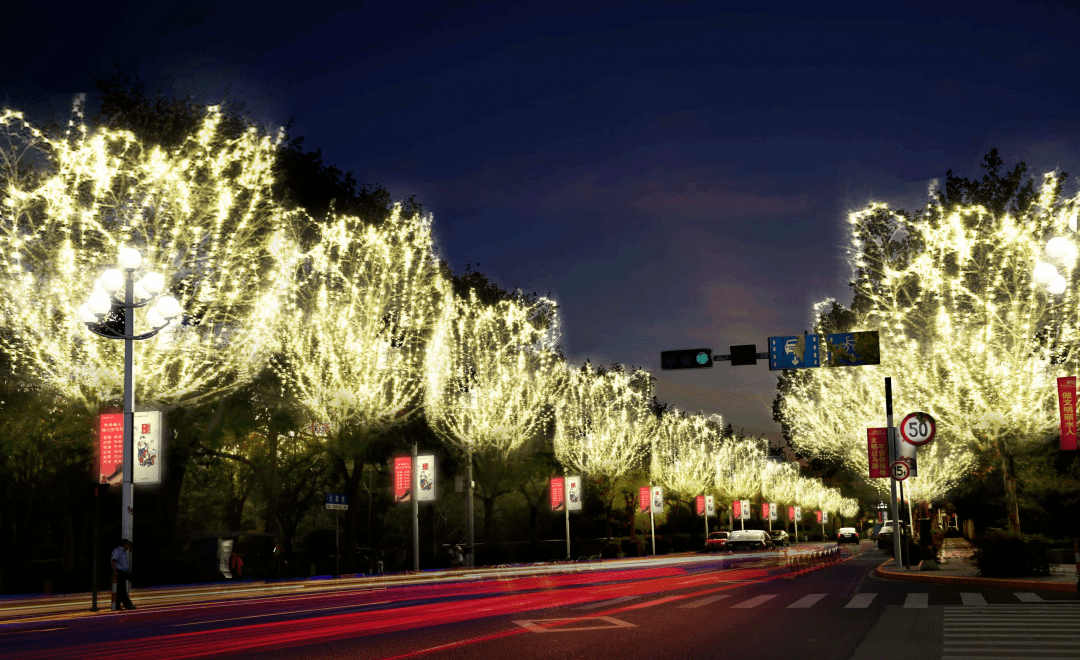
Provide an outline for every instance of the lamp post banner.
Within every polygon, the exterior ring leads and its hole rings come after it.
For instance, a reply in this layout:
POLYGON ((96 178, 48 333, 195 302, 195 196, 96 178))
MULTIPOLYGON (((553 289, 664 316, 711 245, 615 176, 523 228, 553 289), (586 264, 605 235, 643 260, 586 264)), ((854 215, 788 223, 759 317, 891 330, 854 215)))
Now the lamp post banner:
POLYGON ((122 476, 123 448, 123 433, 124 417, 123 413, 114 413, 99 415, 99 484, 119 483, 122 476))
POLYGON ((732 504, 732 514, 734 519, 742 519, 741 510, 741 500, 734 500, 732 504))
POLYGON ((762 513, 761 516, 762 520, 769 519, 770 508, 770 504, 767 502, 761 502, 761 509, 762 513))
POLYGON ((581 497, 581 481, 580 476, 566 476, 566 494, 568 511, 576 511, 581 510, 582 506, 581 497))
POLYGON ((1077 450, 1076 400, 1077 390, 1076 377, 1062 377, 1057 379, 1059 399, 1060 423, 1060 450, 1077 450))
POLYGON ((651 486, 641 486, 639 493, 639 507, 642 513, 650 513, 651 491, 651 486))
POLYGON ((412 463, 411 456, 402 456, 394 458, 394 475, 393 479, 394 489, 394 502, 411 502, 411 475, 412 463))
POLYGON ((651 505, 653 513, 664 513, 663 498, 663 487, 652 487, 652 500, 651 505))
POLYGON ((828 512, 826 511, 822 511, 821 514, 821 522, 826 523, 828 523, 828 512))
POLYGON ((869 478, 889 478, 888 445, 888 428, 867 428, 867 435, 869 466, 869 478))
POLYGON ((710 517, 714 517, 716 515, 715 510, 715 501, 714 496, 710 495, 705 495, 705 502, 706 516, 710 517))
POLYGON ((795 506, 794 509, 794 513, 795 517, 797 520, 801 519, 802 515, 802 511, 800 506, 795 506))
POLYGON ((133 475, 133 483, 142 484, 155 484, 160 483, 162 414, 156 411, 151 412, 134 412, 133 417, 134 428, 135 456, 133 475))
POLYGON ((741 520, 750 520, 751 509, 750 500, 746 499, 747 500, 741 500, 741 520))
POLYGON ((550 500, 552 511, 562 512, 565 505, 564 490, 564 481, 562 477, 551 477, 549 481, 549 488, 550 500))
POLYGON ((794 506, 789 506, 788 509, 788 519, 790 520, 794 520, 795 516, 795 510, 794 506))
POLYGON ((823 521, 823 512, 819 510, 816 513, 817 522, 822 523, 823 521))
POLYGON ((777 521, 778 516, 777 507, 777 503, 769 503, 769 507, 768 518, 771 521, 777 521))
POLYGON ((417 463, 419 464, 417 501, 433 501, 436 499, 435 494, 435 482, 434 455, 417 456, 417 463))
POLYGON ((705 495, 700 495, 695 497, 695 505, 696 515, 700 516, 705 514, 706 509, 705 502, 705 495))

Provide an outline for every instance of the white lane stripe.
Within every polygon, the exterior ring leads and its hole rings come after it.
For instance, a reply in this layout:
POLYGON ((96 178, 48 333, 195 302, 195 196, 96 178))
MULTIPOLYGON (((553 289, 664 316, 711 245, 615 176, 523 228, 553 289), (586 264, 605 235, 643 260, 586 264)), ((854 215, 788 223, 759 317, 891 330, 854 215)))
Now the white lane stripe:
MULTIPOLYGON (((1010 655, 1007 660, 1076 660, 1077 655, 1061 656, 1049 656, 1045 655, 1031 656, 1024 656, 1010 655)), ((1002 658, 1006 656, 981 655, 973 656, 974 655, 944 655, 941 660, 985 660, 988 658, 1002 658)), ((956 649, 957 652, 962 649, 956 649)))
POLYGON ((928 593, 908 593, 903 607, 907 609, 922 609, 928 607, 928 593))
POLYGON ((732 608, 753 608, 776 597, 776 595, 761 595, 732 606, 732 608))
POLYGON ((826 596, 826 594, 808 594, 788 606, 788 608, 796 609, 801 608, 810 608, 820 600, 826 596))
POLYGON ((996 649, 1004 647, 1043 646, 1063 646, 1080 648, 1080 639, 1074 639, 1070 641, 1050 641, 1026 639, 1012 641, 998 640, 993 639, 989 640, 970 640, 944 641, 945 646, 964 644, 978 646, 985 646, 992 645, 996 649))
POLYGON ((711 596, 687 603, 678 607, 684 609, 689 608, 696 608, 730 597, 730 594, 720 594, 711 596))
POLYGON ((1014 594, 1021 602, 1037 603, 1045 602, 1039 595, 1032 592, 1014 592, 1014 594))
POLYGON ((986 606, 987 602, 981 593, 960 593, 961 599, 964 606, 986 606))
POLYGON ((585 610, 598 608, 634 600, 642 597, 642 595, 635 595, 631 596, 626 596, 592 603, 576 608, 577 609, 585 610))
MULTIPOLYGON (((944 638, 1004 638, 1008 637, 1013 638, 1022 637, 1025 635, 1020 632, 1006 633, 972 633, 968 632, 958 633, 945 633, 944 638)), ((1039 632, 1039 639, 1046 639, 1050 638, 1055 639, 1061 638, 1066 639, 1076 639, 1076 633, 1061 633, 1039 632)))
POLYGON ((858 608, 863 609, 868 608, 871 602, 875 597, 877 593, 861 593, 853 597, 849 603, 844 608, 858 608))

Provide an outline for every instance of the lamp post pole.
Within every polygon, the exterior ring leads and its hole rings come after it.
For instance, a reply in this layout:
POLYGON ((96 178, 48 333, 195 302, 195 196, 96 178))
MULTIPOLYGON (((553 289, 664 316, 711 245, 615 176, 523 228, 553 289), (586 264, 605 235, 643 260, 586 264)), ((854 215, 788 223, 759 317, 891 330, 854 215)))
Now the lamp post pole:
POLYGON ((123 443, 122 510, 121 525, 122 537, 133 542, 133 424, 134 402, 133 371, 134 315, 134 292, 133 269, 124 268, 124 416, 123 443))

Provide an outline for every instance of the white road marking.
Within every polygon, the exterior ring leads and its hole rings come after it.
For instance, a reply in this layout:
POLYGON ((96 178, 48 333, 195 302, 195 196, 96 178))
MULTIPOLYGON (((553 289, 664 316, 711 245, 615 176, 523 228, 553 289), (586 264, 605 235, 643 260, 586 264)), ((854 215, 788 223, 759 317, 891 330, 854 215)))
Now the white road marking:
POLYGON ((643 595, 632 595, 590 603, 576 608, 574 608, 583 610, 594 609, 625 602, 641 598, 643 595))
POLYGON ((730 597, 730 594, 720 594, 711 596, 687 603, 678 607, 682 609, 691 608, 698 608, 716 601, 730 597))
POLYGON ((870 604, 876 596, 876 593, 861 593, 853 597, 849 603, 844 608, 858 608, 863 609, 868 608, 870 604))
POLYGON ((1028 603, 1032 603, 1045 602, 1038 594, 1031 592, 1014 592, 1014 594, 1020 601, 1028 603))
POLYGON ((776 595, 761 595, 732 606, 732 608, 753 608, 776 597, 776 595))
POLYGON ((978 593, 969 593, 965 592, 960 594, 962 602, 964 606, 983 606, 987 605, 987 602, 982 594, 978 593))
POLYGON ((809 594, 789 605, 788 608, 798 609, 801 608, 810 608, 825 596, 827 594, 809 594))
POLYGON ((928 593, 908 593, 903 607, 907 609, 922 609, 928 607, 928 593))

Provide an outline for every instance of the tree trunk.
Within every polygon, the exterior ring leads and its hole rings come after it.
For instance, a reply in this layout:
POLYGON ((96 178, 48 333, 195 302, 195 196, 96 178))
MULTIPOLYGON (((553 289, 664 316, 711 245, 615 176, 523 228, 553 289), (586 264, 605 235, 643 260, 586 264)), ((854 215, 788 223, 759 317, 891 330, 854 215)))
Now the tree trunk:
POLYGON ((1000 458, 1005 491, 1006 507, 1010 531, 1017 534, 1021 532, 1019 519, 1016 475, 1013 454, 1008 450, 1004 438, 998 437, 996 441, 998 454, 1000 458))
POLYGON ((613 514, 614 494, 611 495, 605 499, 606 524, 607 536, 607 542, 611 543, 613 532, 613 514))
POLYGON ((495 496, 484 496, 482 499, 484 507, 484 535, 485 543, 490 544, 494 544, 494 510, 495 496))
POLYGON ((628 491, 624 491, 624 511, 626 516, 629 532, 629 537, 632 543, 637 541, 635 520, 636 512, 636 503, 634 493, 628 491))

